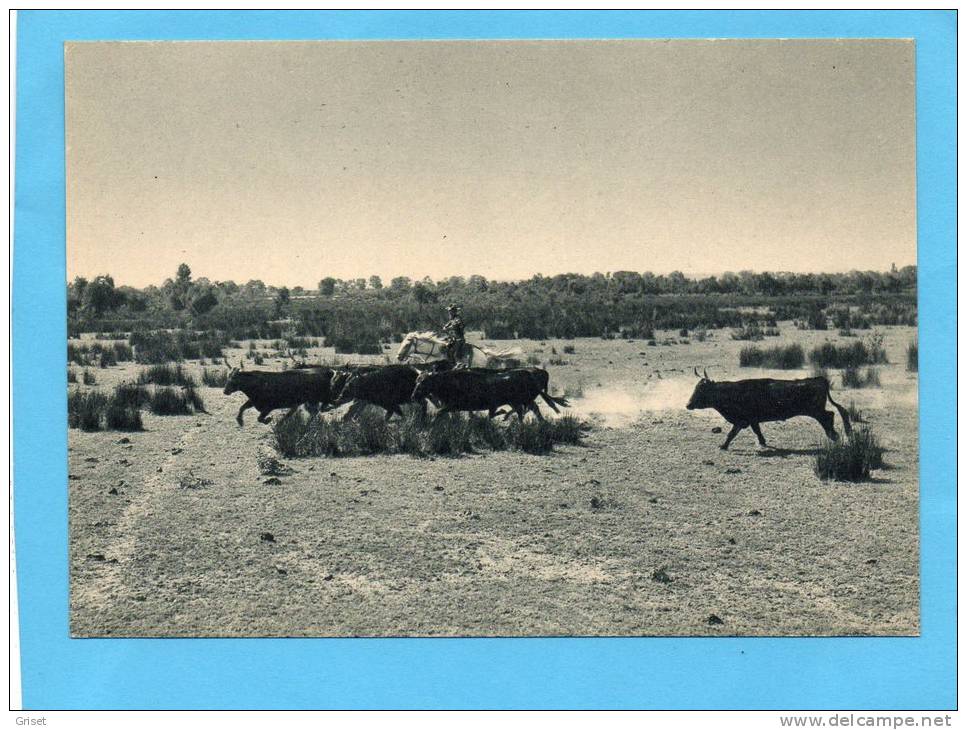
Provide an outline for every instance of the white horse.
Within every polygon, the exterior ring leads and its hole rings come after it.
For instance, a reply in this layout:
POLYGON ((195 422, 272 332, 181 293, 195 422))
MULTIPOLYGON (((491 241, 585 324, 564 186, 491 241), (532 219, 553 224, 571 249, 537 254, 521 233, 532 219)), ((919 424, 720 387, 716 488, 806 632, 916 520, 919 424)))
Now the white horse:
MULTIPOLYGON (((433 331, 416 331, 405 334, 397 354, 397 361, 403 362, 409 359, 413 359, 423 362, 447 357, 448 341, 433 331)), ((494 350, 470 343, 465 341, 462 353, 457 353, 457 365, 465 367, 472 367, 475 356, 475 351, 479 351, 486 359, 487 366, 493 362, 505 365, 511 361, 518 360, 523 356, 523 351, 519 348, 513 348, 502 350, 494 350)))

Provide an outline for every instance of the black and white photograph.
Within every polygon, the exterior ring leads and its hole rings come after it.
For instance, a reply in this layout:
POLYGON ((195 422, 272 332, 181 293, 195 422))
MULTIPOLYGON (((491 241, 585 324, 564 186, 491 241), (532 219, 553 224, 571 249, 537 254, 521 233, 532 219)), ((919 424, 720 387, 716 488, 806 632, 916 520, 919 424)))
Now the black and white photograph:
POLYGON ((68 42, 65 46, 67 381, 70 633, 74 638, 179 637, 919 636, 920 580, 915 46, 909 39, 68 42))

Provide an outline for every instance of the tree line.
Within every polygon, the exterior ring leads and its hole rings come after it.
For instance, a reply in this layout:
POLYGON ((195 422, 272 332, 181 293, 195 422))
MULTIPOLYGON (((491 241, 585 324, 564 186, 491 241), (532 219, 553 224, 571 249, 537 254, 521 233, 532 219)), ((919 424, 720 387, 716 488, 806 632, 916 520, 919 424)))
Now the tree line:
POLYGON ((301 336, 320 336, 347 351, 376 350, 379 342, 397 339, 401 333, 415 329, 437 329, 445 318, 445 306, 453 301, 461 305, 468 327, 481 330, 491 339, 567 337, 619 335, 641 337, 655 329, 741 326, 750 319, 749 307, 767 307, 780 318, 813 317, 831 305, 853 304, 874 312, 884 324, 915 322, 917 271, 913 265, 884 272, 862 271, 810 274, 742 271, 692 279, 677 271, 667 275, 624 271, 590 274, 537 275, 522 281, 494 281, 478 275, 438 280, 395 277, 385 286, 379 276, 354 279, 322 278, 315 289, 277 287, 255 279, 242 284, 194 277, 188 265, 183 263, 171 279, 142 289, 116 285, 111 275, 75 279, 67 285, 68 320, 71 331, 129 331, 140 328, 187 328, 219 330, 232 338, 278 338, 288 332, 301 336))

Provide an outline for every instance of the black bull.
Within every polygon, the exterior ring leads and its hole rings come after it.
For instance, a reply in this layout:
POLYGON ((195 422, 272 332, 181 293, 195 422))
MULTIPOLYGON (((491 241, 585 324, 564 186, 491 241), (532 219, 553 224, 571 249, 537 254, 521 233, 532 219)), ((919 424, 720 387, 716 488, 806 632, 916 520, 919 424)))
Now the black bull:
POLYGON ((432 398, 443 404, 442 412, 488 410, 490 418, 499 415, 498 408, 505 405, 510 406, 522 421, 526 408, 534 412, 538 419, 544 420, 535 400, 540 396, 555 412, 559 412, 557 406, 568 406, 566 399, 550 396, 547 391, 549 378, 547 371, 539 368, 523 368, 503 371, 469 368, 437 373, 424 373, 419 376, 413 394, 414 399, 432 398))
POLYGON ((248 398, 239 410, 236 419, 239 425, 243 425, 243 414, 245 410, 255 407, 259 412, 258 422, 267 423, 271 420, 270 413, 275 409, 290 408, 283 420, 291 415, 304 403, 312 416, 322 407, 328 406, 332 400, 332 388, 333 370, 329 368, 302 368, 279 372, 267 371, 246 371, 236 368, 230 372, 224 391, 227 396, 241 390, 248 398))
POLYGON ((818 421, 830 439, 837 440, 838 436, 834 428, 834 414, 826 409, 827 400, 839 410, 847 436, 852 433, 848 412, 831 398, 829 381, 823 377, 818 377, 794 380, 762 379, 752 379, 730 382, 714 382, 706 377, 700 379, 686 407, 690 410, 712 408, 721 414, 733 426, 721 448, 725 450, 740 431, 750 426, 761 445, 765 447, 766 441, 758 424, 770 421, 783 421, 796 416, 808 416, 818 421))

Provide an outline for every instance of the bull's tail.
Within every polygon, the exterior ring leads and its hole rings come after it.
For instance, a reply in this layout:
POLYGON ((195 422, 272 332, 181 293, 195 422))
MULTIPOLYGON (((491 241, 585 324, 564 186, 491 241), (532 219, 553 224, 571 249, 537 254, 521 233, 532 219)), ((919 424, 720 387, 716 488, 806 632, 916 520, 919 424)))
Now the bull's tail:
POLYGON ((557 406, 568 407, 570 406, 569 402, 563 397, 557 397, 549 395, 544 389, 539 393, 542 398, 552 409, 556 413, 561 413, 557 406))
POLYGON ((845 408, 844 408, 833 399, 831 395, 831 386, 828 380, 827 382, 827 397, 830 403, 836 407, 840 414, 843 422, 844 430, 847 436, 848 437, 852 435, 852 429, 848 413, 845 408))

